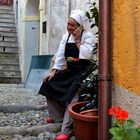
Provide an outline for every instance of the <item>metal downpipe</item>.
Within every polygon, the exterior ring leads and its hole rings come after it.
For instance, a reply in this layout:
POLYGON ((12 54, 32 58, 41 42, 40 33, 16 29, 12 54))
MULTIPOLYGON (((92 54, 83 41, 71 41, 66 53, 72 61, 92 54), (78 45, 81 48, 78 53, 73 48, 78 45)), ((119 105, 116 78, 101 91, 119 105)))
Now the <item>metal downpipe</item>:
POLYGON ((99 126, 98 132, 99 140, 109 140, 109 130, 111 122, 110 124, 110 118, 108 115, 108 110, 111 104, 111 0, 99 0, 99 122, 98 126, 99 126))

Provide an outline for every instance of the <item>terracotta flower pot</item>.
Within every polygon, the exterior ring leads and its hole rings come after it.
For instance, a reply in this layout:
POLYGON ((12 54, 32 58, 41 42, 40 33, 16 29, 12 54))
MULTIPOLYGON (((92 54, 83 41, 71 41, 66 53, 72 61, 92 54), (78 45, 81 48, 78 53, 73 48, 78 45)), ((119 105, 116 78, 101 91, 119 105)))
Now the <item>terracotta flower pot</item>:
POLYGON ((88 109, 90 110, 81 111, 80 114, 83 115, 94 116, 98 116, 98 110, 96 109, 88 109))
POLYGON ((72 104, 69 108, 70 115, 72 116, 73 120, 73 125, 75 136, 80 140, 98 140, 98 111, 96 110, 91 110, 85 111, 80 113, 80 108, 87 103, 83 102, 77 102, 79 103, 72 104), (90 115, 89 113, 90 111, 90 115))

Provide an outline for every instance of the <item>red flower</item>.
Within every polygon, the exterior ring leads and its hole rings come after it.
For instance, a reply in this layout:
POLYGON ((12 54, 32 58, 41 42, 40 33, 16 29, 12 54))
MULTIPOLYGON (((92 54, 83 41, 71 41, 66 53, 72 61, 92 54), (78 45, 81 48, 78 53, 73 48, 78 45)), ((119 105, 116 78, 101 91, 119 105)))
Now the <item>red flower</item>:
POLYGON ((113 105, 109 110, 109 115, 114 115, 115 113, 115 107, 113 105))
POLYGON ((119 119, 119 117, 122 111, 122 108, 120 106, 116 106, 118 107, 116 108, 114 117, 118 119, 119 119))
POLYGON ((128 112, 124 110, 125 111, 120 112, 119 117, 120 120, 124 120, 128 118, 128 112))
POLYGON ((109 110, 109 115, 113 115, 114 117, 114 118, 118 119, 119 123, 122 124, 125 122, 128 117, 128 112, 124 110, 119 106, 116 107, 116 109, 113 105, 109 110))

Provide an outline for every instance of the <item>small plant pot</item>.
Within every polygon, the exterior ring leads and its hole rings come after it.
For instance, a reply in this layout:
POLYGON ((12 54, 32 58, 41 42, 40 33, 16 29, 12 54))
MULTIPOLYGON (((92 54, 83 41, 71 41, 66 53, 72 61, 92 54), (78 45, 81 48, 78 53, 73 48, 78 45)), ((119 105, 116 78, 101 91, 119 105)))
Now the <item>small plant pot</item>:
POLYGON ((72 104, 69 108, 70 115, 71 115, 73 119, 73 123, 74 133, 76 137, 80 140, 98 140, 98 111, 97 109, 93 110, 95 109, 84 111, 80 113, 80 108, 86 104, 85 102, 80 102, 72 104))

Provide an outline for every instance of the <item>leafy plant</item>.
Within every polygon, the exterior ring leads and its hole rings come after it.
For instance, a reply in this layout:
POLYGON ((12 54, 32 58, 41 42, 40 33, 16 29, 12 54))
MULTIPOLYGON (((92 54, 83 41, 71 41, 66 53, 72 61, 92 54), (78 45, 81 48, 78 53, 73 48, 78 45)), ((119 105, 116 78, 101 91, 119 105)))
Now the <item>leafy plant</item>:
MULTIPOLYGON (((79 101, 88 101, 88 103, 84 106, 81 108, 81 111, 94 108, 98 108, 98 66, 97 55, 96 55, 97 53, 97 44, 96 47, 95 45, 92 53, 94 57, 95 55, 96 57, 93 58, 97 58, 91 61, 91 65, 89 66, 84 74, 84 75, 86 78, 82 81, 81 86, 82 84, 83 89, 80 95, 79 101)), ((94 26, 98 26, 98 9, 96 7, 96 3, 94 2, 90 2, 87 4, 90 4, 90 12, 86 11, 86 13, 85 13, 87 17, 88 17, 90 22, 92 22, 91 27, 92 29, 94 26), (95 22, 92 21, 95 19, 95 22)))
POLYGON ((88 18, 90 23, 91 23, 90 29, 91 28, 92 28, 96 26, 98 27, 98 17, 99 11, 96 5, 96 2, 92 2, 90 0, 88 4, 90 5, 90 7, 89 11, 86 11, 85 14, 88 18))
POLYGON ((128 119, 128 115, 129 116, 128 112, 124 110, 119 106, 115 108, 113 105, 109 110, 109 115, 113 116, 113 120, 114 118, 112 128, 110 128, 109 132, 111 135, 111 140, 139 140, 140 138, 140 126, 136 128, 134 126, 133 128, 134 122, 134 121, 130 119, 128 119))
POLYGON ((93 63, 90 65, 85 73, 85 76, 87 78, 83 80, 81 84, 83 87, 83 89, 80 95, 79 101, 88 101, 88 103, 84 106, 81 108, 81 111, 93 108, 98 108, 98 72, 97 67, 98 69, 97 61, 93 61, 95 62, 91 62, 93 63))

